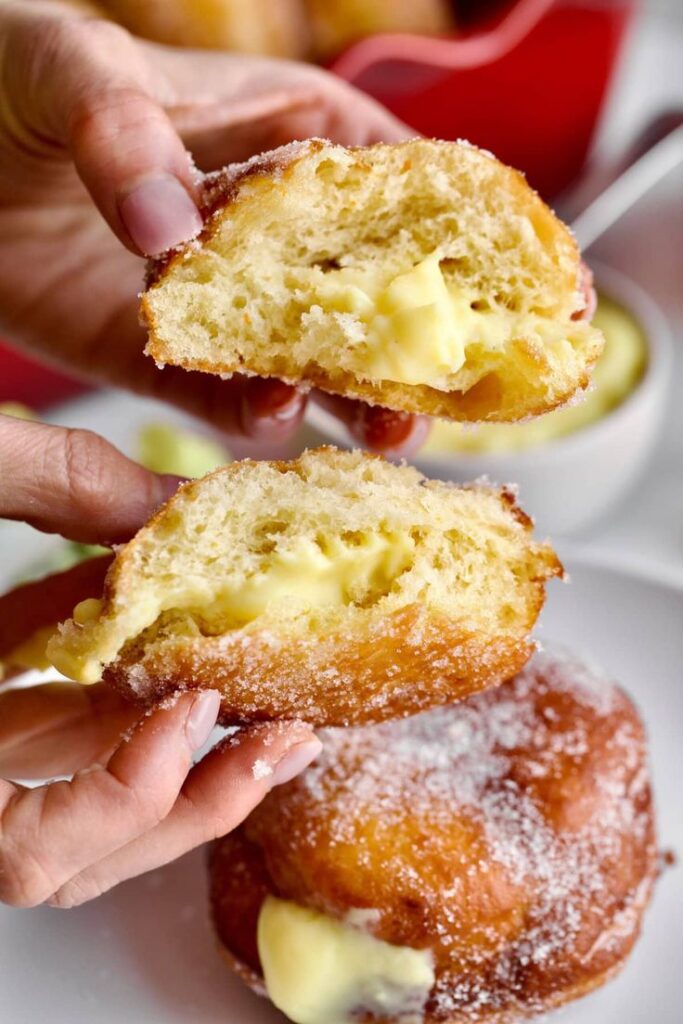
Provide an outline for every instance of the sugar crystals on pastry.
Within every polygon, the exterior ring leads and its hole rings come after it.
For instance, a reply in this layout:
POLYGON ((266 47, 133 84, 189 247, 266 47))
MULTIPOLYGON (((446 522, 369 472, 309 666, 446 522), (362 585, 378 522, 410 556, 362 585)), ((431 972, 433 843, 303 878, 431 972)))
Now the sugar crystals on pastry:
POLYGON ((243 373, 278 378, 396 409, 468 421, 514 421, 551 410, 584 389, 603 343, 601 334, 585 318, 584 276, 578 247, 567 229, 518 173, 484 152, 466 144, 419 139, 403 143, 350 149, 319 140, 289 145, 208 177, 203 184, 204 229, 199 238, 153 264, 140 310, 150 335, 146 351, 158 362, 221 375, 243 373))
POLYGON ((592 991, 619 972, 636 941, 657 873, 657 855, 643 725, 624 692, 572 659, 538 655, 515 679, 463 702, 406 719, 363 728, 323 731, 323 753, 299 778, 273 790, 238 830, 218 842, 211 857, 211 907, 221 946, 232 966, 298 1024, 503 1024, 533 1017, 592 991))
POLYGON ((102 675, 147 704, 180 687, 210 687, 223 692, 222 715, 226 721, 300 717, 318 725, 359 723, 403 715, 460 698, 506 678, 524 665, 534 646, 530 634, 543 603, 545 581, 563 571, 550 546, 532 539, 530 522, 507 492, 486 486, 459 487, 426 479, 414 469, 358 452, 317 449, 290 463, 238 461, 184 487, 118 554, 108 574, 102 600, 85 601, 49 645, 48 654, 61 672, 88 683, 102 675))

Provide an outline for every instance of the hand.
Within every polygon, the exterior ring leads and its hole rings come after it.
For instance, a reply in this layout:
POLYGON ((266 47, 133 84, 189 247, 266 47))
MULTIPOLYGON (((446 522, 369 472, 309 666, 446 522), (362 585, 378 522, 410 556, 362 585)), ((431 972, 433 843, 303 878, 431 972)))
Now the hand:
MULTIPOLYGON (((275 381, 235 377, 228 381, 171 367, 161 371, 143 354, 144 334, 137 321, 137 295, 143 279, 143 258, 190 238, 200 227, 189 148, 198 166, 205 171, 295 138, 323 134, 347 145, 399 140, 412 133, 372 100, 318 68, 284 61, 219 53, 176 50, 136 40, 114 24, 85 17, 57 3, 0 3, 0 68, 3 84, 0 100, 0 329, 9 337, 91 377, 172 402, 229 433, 279 440, 296 428, 303 414, 304 398, 297 390, 275 381)), ((361 443, 405 454, 426 436, 425 420, 342 401, 332 403, 361 443)))
MULTIPOLYGON (((56 906, 72 906, 98 895, 124 879, 164 863, 236 826, 275 784, 282 783, 302 769, 321 749, 309 727, 296 723, 282 723, 254 728, 219 746, 193 768, 193 755, 205 743, 216 721, 220 697, 215 692, 184 694, 140 719, 140 712, 102 685, 86 688, 71 684, 53 684, 31 688, 0 690, 0 874, 0 900, 21 907, 47 901, 56 906), (29 790, 2 778, 37 778, 75 772, 74 778, 29 790)), ((85 541, 104 543, 126 540, 177 487, 178 478, 158 476, 136 465, 96 435, 0 416, 0 516, 26 521, 40 529, 85 541)), ((53 577, 23 586, 0 598, 0 660, 38 629, 68 615, 77 601, 100 593, 109 558, 105 555, 53 577)))
POLYGON ((21 908, 46 902, 55 907, 73 907, 103 893, 125 879, 165 864, 191 849, 234 829, 274 786, 290 780, 318 754, 322 746, 307 726, 299 723, 266 723, 227 738, 193 767, 193 756, 207 741, 215 723, 219 705, 217 692, 185 693, 139 720, 139 714, 101 684, 87 688, 72 684, 49 685, 0 693, 0 772, 5 776, 27 778, 76 771, 71 781, 56 781, 32 789, 0 779, 0 901, 21 908))

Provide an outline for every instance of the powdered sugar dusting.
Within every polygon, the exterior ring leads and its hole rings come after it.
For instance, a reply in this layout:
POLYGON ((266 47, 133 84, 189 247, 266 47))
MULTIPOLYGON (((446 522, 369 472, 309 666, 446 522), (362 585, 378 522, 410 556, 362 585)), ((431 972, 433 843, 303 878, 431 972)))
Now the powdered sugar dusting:
MULTIPOLYGON (((554 992, 572 988, 574 974, 600 974, 624 957, 635 937, 657 868, 642 728, 625 695, 581 664, 558 656, 536 655, 525 671, 501 687, 453 706, 369 728, 323 731, 323 754, 300 778, 266 801, 263 817, 271 834, 286 835, 285 858, 318 857, 318 850, 353 850, 354 872, 366 872, 371 911, 359 919, 367 929, 397 945, 415 938, 396 932, 395 901, 407 901, 424 931, 419 942, 430 941, 439 967, 426 1018, 432 1021, 488 1021, 503 1013, 540 1012, 554 992), (382 846, 381 879, 377 878, 377 846, 382 846)), ((330 913, 343 913, 333 893, 321 897, 330 913)), ((257 812, 250 830, 258 839, 260 816, 257 812)))
POLYGON ((255 781, 259 781, 272 775, 273 773, 273 768, 268 762, 262 759, 257 759, 252 766, 252 774, 255 781))
POLYGON ((210 212, 220 203, 230 197, 237 183, 258 173, 267 173, 277 180, 281 177, 284 169, 311 149, 328 143, 320 139, 313 138, 305 140, 296 140, 270 151, 255 155, 243 162, 229 165, 205 176, 202 183, 202 207, 210 212))

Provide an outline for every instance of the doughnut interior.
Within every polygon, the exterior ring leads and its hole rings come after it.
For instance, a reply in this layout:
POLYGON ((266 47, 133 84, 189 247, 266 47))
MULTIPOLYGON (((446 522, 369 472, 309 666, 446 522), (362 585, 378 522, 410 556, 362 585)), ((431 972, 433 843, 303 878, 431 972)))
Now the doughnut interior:
POLYGON ((318 140, 277 150, 208 178, 204 186, 205 229, 198 239, 154 264, 140 310, 150 333, 146 351, 158 362, 223 375, 239 372, 279 378, 393 408, 459 420, 515 421, 553 409, 587 386, 590 370, 602 348, 602 334, 583 319, 580 254, 570 233, 519 174, 486 153, 466 144, 420 140, 351 150, 318 140))
POLYGON ((372 727, 322 732, 323 751, 314 764, 292 782, 272 790, 238 830, 217 842, 211 857, 211 907, 225 956, 258 991, 267 990, 297 1024, 362 1021, 366 1024, 403 1024, 409 1006, 411 1024, 504 1024, 533 1017, 593 990, 618 972, 636 941, 658 868, 644 732, 636 710, 623 692, 570 658, 537 655, 517 678, 461 703, 372 727), (331 984, 318 985, 331 954, 340 967, 331 984), (287 949, 296 951, 296 966, 287 964, 287 949))
POLYGON ((465 695, 501 679, 520 668, 531 652, 529 633, 543 604, 545 579, 562 573, 553 549, 532 539, 529 521, 506 492, 483 486, 459 487, 425 479, 416 470, 358 452, 317 449, 290 463, 238 461, 186 486, 119 553, 108 574, 102 601, 86 601, 50 643, 47 655, 62 672, 83 682, 95 681, 102 673, 147 702, 181 686, 221 688, 224 716, 232 720, 298 716, 319 724, 358 722, 404 714, 465 695))

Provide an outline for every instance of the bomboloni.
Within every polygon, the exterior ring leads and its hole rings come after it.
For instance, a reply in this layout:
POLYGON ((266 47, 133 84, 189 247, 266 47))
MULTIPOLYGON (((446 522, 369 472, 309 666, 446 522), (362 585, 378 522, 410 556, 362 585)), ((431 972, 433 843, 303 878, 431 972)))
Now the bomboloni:
POLYGON ((245 980, 299 1024, 503 1024, 532 1017, 586 994, 608 980, 622 967, 637 938, 658 867, 644 733, 638 714, 624 693, 571 658, 538 654, 516 678, 459 704, 371 727, 322 731, 323 750, 313 765, 292 781, 271 791, 238 830, 217 842, 210 863, 212 915, 224 954, 245 980))
POLYGON ((551 546, 533 540, 530 522, 507 491, 485 486, 460 487, 426 479, 417 471, 365 453, 318 448, 291 462, 236 462, 182 488, 117 555, 106 578, 103 597, 84 602, 48 645, 48 655, 59 670, 84 683, 106 678, 146 705, 182 687, 220 689, 224 722, 298 717, 317 725, 364 723, 404 715, 460 698, 507 678, 524 665, 534 648, 530 635, 544 600, 546 580, 563 572, 551 546))
POLYGON ((514 421, 546 412, 572 398, 589 383, 590 371, 603 346, 602 334, 584 319, 586 300, 580 252, 569 231, 515 171, 468 144, 417 139, 406 143, 349 149, 320 140, 294 144, 208 177, 203 184, 204 229, 200 237, 152 264, 140 314, 150 333, 146 351, 159 363, 228 376, 236 372, 273 377, 395 409, 466 421, 514 421))

